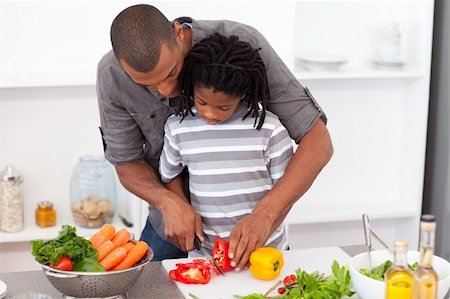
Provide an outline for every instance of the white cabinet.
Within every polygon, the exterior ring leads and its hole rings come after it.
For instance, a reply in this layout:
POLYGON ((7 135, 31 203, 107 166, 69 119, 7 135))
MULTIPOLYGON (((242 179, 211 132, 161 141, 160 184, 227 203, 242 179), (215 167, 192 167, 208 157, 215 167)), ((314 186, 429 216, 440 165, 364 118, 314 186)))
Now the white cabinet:
POLYGON ((328 128, 333 139, 335 154, 309 191, 293 208, 288 217, 291 246, 295 248, 315 246, 344 245, 364 242, 361 217, 363 212, 369 215, 376 230, 390 242, 397 238, 408 238, 411 248, 417 248, 419 218, 421 213, 428 109, 434 1, 301 1, 296 3, 296 57, 316 51, 345 56, 348 60, 347 64, 334 71, 309 71, 295 59, 294 72, 301 82, 309 87, 329 118, 328 128), (371 61, 376 58, 377 39, 381 26, 392 21, 402 23, 406 54, 405 65, 400 68, 379 68, 371 61))

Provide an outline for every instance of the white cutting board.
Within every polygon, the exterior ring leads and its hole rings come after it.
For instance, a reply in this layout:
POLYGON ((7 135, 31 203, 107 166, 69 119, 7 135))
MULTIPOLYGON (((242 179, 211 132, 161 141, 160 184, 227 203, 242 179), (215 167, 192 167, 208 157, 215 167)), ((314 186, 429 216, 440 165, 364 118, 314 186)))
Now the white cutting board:
MULTIPOLYGON (((202 299, 233 299, 233 295, 239 295, 243 296, 253 293, 265 293, 275 284, 277 280, 282 279, 287 275, 294 274, 296 269, 301 268, 309 273, 318 271, 327 275, 331 274, 331 266, 334 259, 341 265, 347 264, 351 257, 338 247, 327 247, 321 248, 283 251, 283 255, 285 263, 280 276, 272 281, 265 281, 257 279, 248 271, 242 271, 238 273, 231 271, 225 273, 225 277, 213 274, 209 283, 204 285, 192 285, 175 282, 177 286, 185 298, 191 298, 190 293, 202 299)), ((161 265, 166 269, 167 273, 171 270, 176 268, 175 263, 191 262, 193 258, 186 258, 184 259, 177 259, 163 260, 161 265)), ((270 294, 274 295, 278 293, 276 289, 270 294)))

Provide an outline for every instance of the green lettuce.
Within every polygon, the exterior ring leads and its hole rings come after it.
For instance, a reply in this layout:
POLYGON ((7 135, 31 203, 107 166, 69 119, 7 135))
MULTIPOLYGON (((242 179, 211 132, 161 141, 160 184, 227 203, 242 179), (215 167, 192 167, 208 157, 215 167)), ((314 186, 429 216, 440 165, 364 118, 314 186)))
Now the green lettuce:
POLYGON ((32 249, 32 254, 38 262, 45 265, 52 264, 56 264, 60 260, 62 256, 66 256, 71 260, 74 265, 74 269, 81 269, 79 271, 95 271, 104 270, 102 266, 97 261, 98 256, 97 251, 87 239, 76 235, 76 228, 69 225, 63 225, 59 233, 57 238, 45 242, 42 240, 34 240, 30 242, 32 249))

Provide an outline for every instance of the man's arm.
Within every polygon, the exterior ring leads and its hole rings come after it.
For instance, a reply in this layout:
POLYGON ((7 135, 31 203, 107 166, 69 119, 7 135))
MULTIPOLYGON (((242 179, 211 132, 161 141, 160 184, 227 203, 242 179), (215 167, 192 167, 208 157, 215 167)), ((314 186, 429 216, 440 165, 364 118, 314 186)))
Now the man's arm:
POLYGON ((318 120, 308 133, 304 135, 282 178, 278 182, 271 191, 267 193, 254 209, 250 215, 242 219, 238 222, 230 235, 229 240, 230 244, 229 251, 230 258, 232 259, 232 265, 236 265, 236 271, 239 271, 247 265, 250 255, 256 248, 264 246, 265 243, 274 230, 280 225, 293 205, 310 187, 317 176, 333 155, 333 148, 330 136, 326 127, 322 120, 318 120))
POLYGON ((153 168, 144 161, 129 163, 116 166, 116 170, 119 178, 124 187, 129 191, 148 202, 161 212, 164 221, 165 233, 177 247, 185 251, 189 251, 194 249, 194 234, 202 235, 201 220, 200 216, 195 212, 185 198, 163 186, 153 168))

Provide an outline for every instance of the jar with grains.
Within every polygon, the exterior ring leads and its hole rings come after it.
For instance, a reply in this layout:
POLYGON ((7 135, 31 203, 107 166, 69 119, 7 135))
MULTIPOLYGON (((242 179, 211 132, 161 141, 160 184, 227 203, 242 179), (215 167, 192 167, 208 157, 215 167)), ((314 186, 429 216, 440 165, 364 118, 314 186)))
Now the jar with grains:
POLYGON ((114 214, 116 203, 116 191, 114 171, 112 167, 103 156, 82 156, 73 170, 70 187, 70 196, 72 216, 76 224, 83 227, 99 227, 106 223, 110 223, 114 214))
POLYGON ((53 207, 53 203, 49 201, 42 201, 37 203, 37 207, 35 211, 35 217, 36 225, 40 226, 41 227, 46 227, 55 226, 56 224, 56 212, 54 208, 53 207))
POLYGON ((12 166, 7 166, 0 174, 0 230, 4 232, 16 232, 21 231, 24 227, 23 188, 23 181, 19 172, 12 166))

